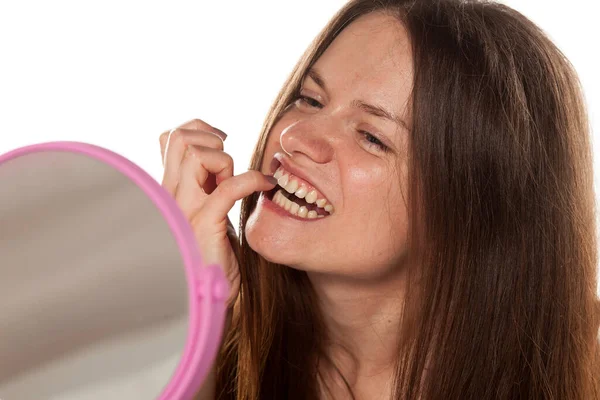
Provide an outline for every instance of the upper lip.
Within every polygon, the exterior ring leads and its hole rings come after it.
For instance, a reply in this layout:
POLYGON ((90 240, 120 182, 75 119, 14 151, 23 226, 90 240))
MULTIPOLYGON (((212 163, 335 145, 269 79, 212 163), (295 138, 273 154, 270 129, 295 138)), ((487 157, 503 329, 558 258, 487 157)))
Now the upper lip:
POLYGON ((325 197, 330 204, 331 202, 324 192, 310 179, 306 173, 299 168, 292 164, 284 154, 280 152, 274 153, 274 158, 278 160, 286 171, 306 181, 325 197))

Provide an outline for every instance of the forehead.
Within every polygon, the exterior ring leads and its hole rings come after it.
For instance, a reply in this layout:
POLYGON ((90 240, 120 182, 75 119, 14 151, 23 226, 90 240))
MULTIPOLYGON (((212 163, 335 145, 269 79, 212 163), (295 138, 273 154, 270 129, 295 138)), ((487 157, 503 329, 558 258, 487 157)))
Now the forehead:
POLYGON ((349 25, 341 32, 317 61, 314 66, 324 79, 327 87, 331 89, 332 95, 346 95, 368 101, 385 102, 399 112, 403 111, 401 103, 406 102, 412 83, 412 64, 411 47, 407 32, 398 19, 392 16, 381 13, 372 13, 360 17, 349 25))

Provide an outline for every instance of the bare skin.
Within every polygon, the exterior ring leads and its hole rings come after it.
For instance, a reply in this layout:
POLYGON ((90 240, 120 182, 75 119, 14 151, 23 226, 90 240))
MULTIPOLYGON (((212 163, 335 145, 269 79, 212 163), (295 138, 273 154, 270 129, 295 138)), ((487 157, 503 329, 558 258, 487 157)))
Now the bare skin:
POLYGON ((306 271, 316 289, 333 341, 331 352, 359 399, 388 398, 395 354, 404 283, 404 260, 407 226, 407 215, 402 193, 405 182, 405 159, 408 118, 404 113, 412 84, 412 62, 409 40, 401 25, 392 17, 378 14, 361 17, 342 32, 314 65, 325 84, 325 90, 309 77, 304 81, 301 95, 312 98, 292 105, 269 133, 262 172, 268 173, 271 159, 280 152, 288 162, 303 171, 335 207, 335 214, 316 221, 303 222, 274 213, 260 202, 249 219, 246 231, 249 244, 268 260, 306 271), (403 119, 402 125, 351 106, 356 99, 379 106, 403 119), (379 143, 364 134, 363 130, 369 132, 389 148, 386 153, 373 143, 379 143), (350 351, 352 358, 342 351, 342 347, 350 351))
MULTIPOLYGON (((248 221, 245 234, 251 247, 268 260, 306 271, 318 294, 332 341, 330 352, 358 399, 389 399, 405 277, 404 259, 408 220, 404 201, 406 144, 409 133, 410 119, 405 113, 412 83, 412 62, 408 37, 402 26, 393 18, 379 13, 360 17, 341 33, 314 66, 325 87, 309 76, 303 83, 302 98, 291 105, 270 132, 261 170, 233 176, 233 160, 224 152, 221 132, 198 119, 160 137, 165 161, 165 175, 163 186, 172 193, 197 232, 200 249, 207 261, 222 264, 232 282, 231 305, 235 300, 239 286, 237 259, 228 239, 232 231, 226 215, 235 202, 255 191, 270 191, 274 186, 265 175, 272 175, 271 162, 277 154, 309 178, 336 209, 333 214, 319 220, 303 221, 277 213, 265 206, 264 193, 248 221), (397 121, 375 115, 366 108, 356 107, 356 100, 375 105, 397 116, 397 121)), ((324 371, 336 398, 346 398, 342 382, 329 371, 324 371)), ((199 399, 213 398, 211 374, 199 399)))

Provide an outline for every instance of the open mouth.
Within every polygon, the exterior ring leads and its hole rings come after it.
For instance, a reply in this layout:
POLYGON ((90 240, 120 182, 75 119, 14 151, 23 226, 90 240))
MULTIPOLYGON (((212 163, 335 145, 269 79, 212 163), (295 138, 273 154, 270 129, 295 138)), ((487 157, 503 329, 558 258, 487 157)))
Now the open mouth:
POLYGON ((276 188, 270 191, 265 193, 267 198, 291 214, 294 215, 305 218, 322 218, 331 214, 319 207, 314 203, 307 203, 306 200, 298 198, 293 194, 289 193, 277 185, 276 188))
POLYGON ((289 173, 280 165, 273 176, 278 180, 278 185, 273 189, 265 193, 265 197, 292 215, 302 218, 312 219, 317 218, 323 218, 334 213, 334 208, 325 197, 305 181, 289 173))

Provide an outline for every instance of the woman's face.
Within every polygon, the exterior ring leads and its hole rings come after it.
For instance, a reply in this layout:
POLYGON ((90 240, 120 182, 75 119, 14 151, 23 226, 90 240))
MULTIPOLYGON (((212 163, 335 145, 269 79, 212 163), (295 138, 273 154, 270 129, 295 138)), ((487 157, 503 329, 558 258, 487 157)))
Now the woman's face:
POLYGON ((318 60, 302 84, 301 97, 289 106, 269 133, 261 171, 272 176, 276 167, 283 168, 276 176, 283 174, 276 189, 286 193, 289 199, 279 194, 270 200, 274 191, 261 194, 255 209, 248 219, 245 232, 249 245, 267 260, 302 270, 360 278, 381 279, 398 268, 404 255, 408 220, 402 191, 405 185, 406 157, 408 130, 404 125, 410 123, 405 115, 412 83, 412 63, 409 40, 403 28, 395 18, 378 14, 370 14, 357 19, 342 32, 318 60))

